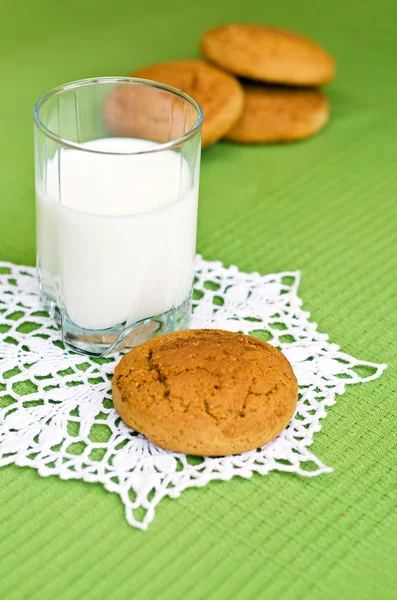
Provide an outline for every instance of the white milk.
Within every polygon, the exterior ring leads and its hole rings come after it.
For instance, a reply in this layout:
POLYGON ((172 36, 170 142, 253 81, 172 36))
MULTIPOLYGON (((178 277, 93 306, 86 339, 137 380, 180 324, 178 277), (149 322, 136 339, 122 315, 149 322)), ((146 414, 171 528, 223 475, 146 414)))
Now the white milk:
MULTIPOLYGON (((66 149, 57 152, 47 165, 46 193, 37 188, 37 244, 43 290, 61 306, 63 302, 70 319, 80 327, 93 330, 109 328, 125 322, 132 324, 142 319, 159 315, 181 304, 189 294, 192 283, 196 238, 198 185, 192 187, 189 166, 179 153, 166 151, 137 155, 110 155, 66 149)), ((85 147, 120 153, 158 147, 156 143, 124 138, 114 138, 86 143, 85 147)))

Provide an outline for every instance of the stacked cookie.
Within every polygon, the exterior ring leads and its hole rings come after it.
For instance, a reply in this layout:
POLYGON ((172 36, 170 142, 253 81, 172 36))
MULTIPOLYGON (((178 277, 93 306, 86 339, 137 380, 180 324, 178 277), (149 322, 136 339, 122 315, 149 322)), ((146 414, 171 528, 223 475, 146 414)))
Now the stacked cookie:
POLYGON ((287 142, 306 138, 318 132, 329 120, 329 103, 327 97, 318 87, 332 81, 335 70, 335 61, 320 45, 305 37, 287 30, 267 26, 230 24, 214 28, 203 35, 200 44, 202 54, 210 63, 199 60, 172 61, 140 69, 130 74, 131 76, 152 79, 178 88, 195 98, 202 107, 204 113, 203 138, 203 148, 222 138, 241 143, 287 142))
POLYGON ((171 61, 143 68, 130 74, 131 76, 151 80, 170 85, 183 91, 195 99, 200 105, 204 114, 204 120, 202 132, 202 147, 207 146, 223 138, 242 115, 244 106, 244 93, 241 85, 235 77, 214 66, 199 60, 183 60, 181 61, 171 61))
POLYGON ((335 61, 327 52, 316 43, 305 37, 286 30, 266 26, 233 24, 214 28, 203 35, 201 42, 201 49, 204 56, 209 60, 237 76, 247 78, 259 83, 244 83, 245 103, 242 114, 235 124, 226 135, 227 139, 244 143, 260 143, 299 140, 314 134, 325 125, 329 117, 329 104, 326 95, 315 87, 328 83, 333 79, 335 68, 335 61))

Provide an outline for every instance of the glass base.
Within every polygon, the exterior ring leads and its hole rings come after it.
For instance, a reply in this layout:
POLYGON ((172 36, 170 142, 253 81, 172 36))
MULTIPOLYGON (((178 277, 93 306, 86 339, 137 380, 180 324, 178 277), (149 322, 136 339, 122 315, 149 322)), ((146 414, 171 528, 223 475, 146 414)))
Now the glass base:
POLYGON ((42 301, 46 309, 55 320, 62 332, 62 336, 65 347, 77 353, 97 357, 105 357, 115 351, 127 350, 154 337, 168 333, 183 330, 189 327, 191 312, 191 294, 178 306, 160 315, 147 318, 129 326, 122 325, 104 330, 89 330, 77 326, 70 320, 68 316, 59 309, 55 302, 42 292, 42 301))

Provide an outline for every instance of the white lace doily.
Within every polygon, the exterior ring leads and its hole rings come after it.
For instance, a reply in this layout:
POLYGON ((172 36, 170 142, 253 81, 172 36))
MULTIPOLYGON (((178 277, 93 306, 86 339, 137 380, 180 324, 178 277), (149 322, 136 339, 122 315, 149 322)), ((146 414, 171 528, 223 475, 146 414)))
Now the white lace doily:
POLYGON ((119 493, 124 504, 127 522, 144 530, 154 517, 157 504, 166 496, 177 498, 185 488, 203 486, 215 479, 227 480, 237 475, 248 479, 255 472, 265 475, 273 470, 294 472, 308 477, 332 470, 308 450, 329 406, 335 403, 335 395, 344 393, 346 385, 369 381, 379 377, 385 366, 358 360, 341 352, 338 345, 328 342, 328 335, 317 333, 317 325, 309 320, 309 313, 301 310, 301 300, 297 297, 300 273, 290 272, 261 276, 257 273, 246 274, 233 267, 227 269, 219 262, 206 262, 198 256, 194 298, 193 328, 209 327, 254 334, 281 348, 292 364, 299 382, 300 394, 296 415, 288 428, 273 442, 252 452, 220 458, 195 458, 162 450, 152 445, 148 440, 125 427, 114 411, 111 399, 111 376, 118 356, 107 359, 89 359, 64 350, 58 329, 41 307, 33 268, 0 263, 0 465, 14 464, 36 468, 41 476, 57 475, 63 479, 82 479, 88 482, 101 482, 108 491, 119 493))

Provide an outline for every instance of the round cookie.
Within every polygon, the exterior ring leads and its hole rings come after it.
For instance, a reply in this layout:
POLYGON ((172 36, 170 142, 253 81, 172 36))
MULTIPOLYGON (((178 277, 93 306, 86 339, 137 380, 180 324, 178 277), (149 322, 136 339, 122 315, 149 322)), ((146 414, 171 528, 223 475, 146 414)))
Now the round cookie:
POLYGON ((140 69, 129 76, 153 80, 173 86, 192 96, 200 105, 204 114, 204 120, 202 132, 202 146, 205 147, 222 138, 238 119, 242 113, 244 101, 244 95, 242 87, 236 78, 216 67, 199 60, 182 60, 162 63, 140 69))
POLYGON ((335 70, 335 60, 321 46, 308 38, 288 30, 268 26, 241 24, 230 24, 217 27, 205 33, 201 40, 201 50, 203 55, 212 62, 237 75, 261 81, 303 86, 315 86, 328 83, 333 79, 335 70))
POLYGON ((259 84, 246 84, 245 89, 245 107, 241 118, 224 138, 228 140, 243 143, 257 143, 288 142, 303 139, 313 135, 325 126, 329 118, 329 102, 324 93, 315 89, 289 88, 267 86, 259 84))
POLYGON ((296 408, 298 393, 297 382, 291 366, 281 352, 263 341, 250 336, 218 330, 203 329, 178 332, 155 338, 133 349, 121 359, 115 370, 112 385, 114 406, 126 425, 143 434, 154 444, 172 451, 197 455, 220 456, 248 451, 264 445, 276 437, 289 423, 296 408))
POLYGON ((104 121, 111 134, 115 136, 138 138, 160 143, 165 143, 181 138, 195 126, 198 117, 196 108, 180 96, 151 85, 126 85, 121 84, 113 88, 108 95, 104 107, 104 121))

